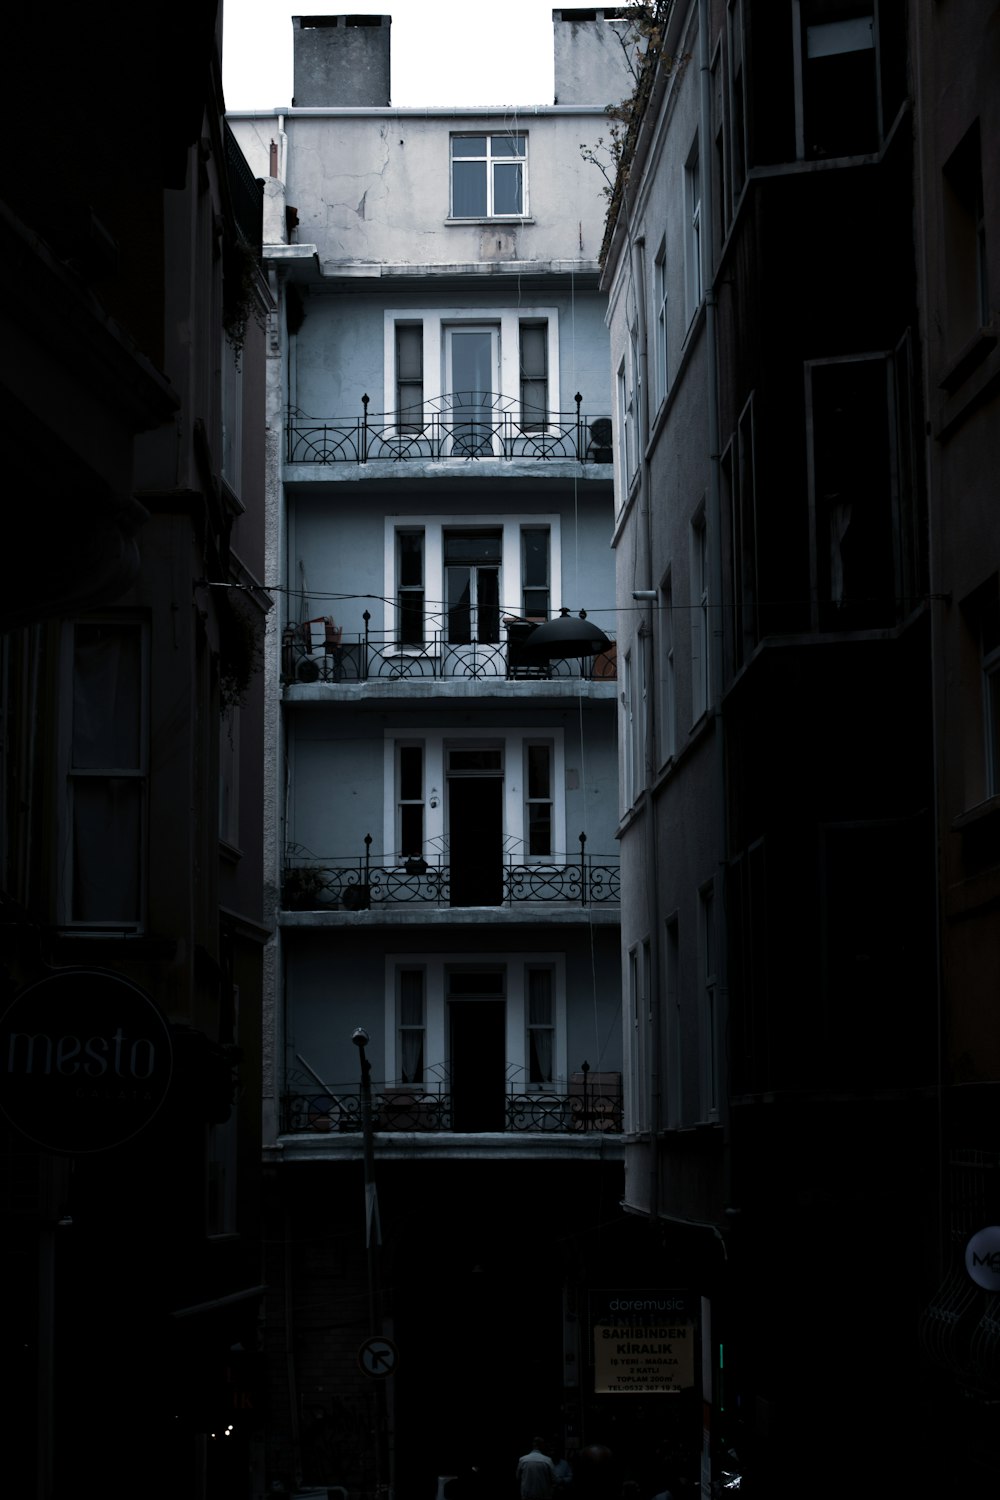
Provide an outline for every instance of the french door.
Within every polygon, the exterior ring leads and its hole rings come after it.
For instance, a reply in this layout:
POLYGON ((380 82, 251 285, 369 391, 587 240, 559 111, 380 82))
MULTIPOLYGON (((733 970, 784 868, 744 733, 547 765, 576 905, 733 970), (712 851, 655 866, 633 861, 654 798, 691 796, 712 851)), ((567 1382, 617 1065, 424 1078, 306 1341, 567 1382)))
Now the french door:
POLYGON ((499 328, 494 325, 455 327, 448 330, 446 344, 446 389, 452 396, 451 452, 454 456, 490 456, 494 451, 495 406, 499 387, 499 328))

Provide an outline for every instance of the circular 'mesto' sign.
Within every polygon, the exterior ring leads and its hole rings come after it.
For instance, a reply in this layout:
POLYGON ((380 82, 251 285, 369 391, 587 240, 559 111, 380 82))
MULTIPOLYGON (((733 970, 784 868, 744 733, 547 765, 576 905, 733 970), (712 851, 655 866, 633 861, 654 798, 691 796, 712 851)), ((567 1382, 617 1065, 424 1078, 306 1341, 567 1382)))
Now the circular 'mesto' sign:
POLYGON ((975 1283, 986 1290, 994 1293, 1000 1291, 1000 1226, 986 1226, 972 1236, 966 1245, 965 1258, 967 1272, 975 1283))
POLYGON ((146 1127, 164 1102, 172 1074, 173 1054, 169 1027, 154 1003, 141 989, 114 973, 92 969, 61 969, 23 989, 0 1016, 0 1110, 10 1123, 41 1148, 60 1153, 90 1153, 122 1145, 146 1127))

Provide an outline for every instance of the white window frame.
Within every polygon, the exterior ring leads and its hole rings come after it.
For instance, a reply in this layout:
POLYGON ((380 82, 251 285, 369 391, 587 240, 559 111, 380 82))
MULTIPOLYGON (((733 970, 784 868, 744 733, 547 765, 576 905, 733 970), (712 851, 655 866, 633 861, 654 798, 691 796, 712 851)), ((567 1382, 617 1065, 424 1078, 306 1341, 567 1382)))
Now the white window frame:
MULTIPOLYGON (((793 93, 795 117, 796 156, 798 160, 815 159, 807 149, 805 137, 806 127, 806 85, 805 78, 810 30, 823 30, 830 36, 870 14, 872 38, 871 48, 834 48, 828 55, 839 51, 872 50, 873 56, 875 97, 874 102, 878 132, 881 137, 882 124, 881 71, 879 65, 879 31, 878 0, 870 0, 870 11, 862 13, 862 4, 856 5, 857 15, 818 22, 811 28, 803 18, 801 0, 792 0, 791 12, 793 60, 793 93)), ((830 157, 817 159, 834 159, 846 153, 834 152, 830 157)))
POLYGON ((677 722, 676 699, 676 673, 672 570, 668 568, 664 575, 660 588, 660 633, 659 652, 661 693, 660 697, 661 721, 661 761, 667 763, 676 755, 676 728, 677 722))
POLYGON ((522 569, 521 592, 521 614, 524 619, 547 620, 551 613, 552 589, 551 583, 552 569, 552 537, 550 529, 547 525, 522 525, 520 529, 521 537, 521 565, 522 569), (546 597, 546 609, 540 613, 529 609, 526 596, 529 589, 535 593, 540 592, 543 586, 537 583, 531 584, 527 581, 525 562, 525 535, 529 532, 545 533, 546 539, 546 580, 544 586, 546 597))
MULTIPOLYGON (((523 725, 499 730, 489 741, 501 746, 504 771, 504 850, 514 863, 535 866, 578 865, 580 852, 568 849, 566 826, 566 759, 564 731, 555 727, 543 736, 523 725), (529 857, 526 815, 526 744, 543 741, 551 745, 552 833, 552 855, 542 857, 529 857)), ((424 826, 425 858, 431 864, 441 862, 447 826, 445 789, 449 749, 483 742, 482 731, 473 728, 449 729, 428 730, 420 737, 424 748, 425 822, 424 826)), ((397 850, 397 745, 414 744, 414 737, 398 727, 384 729, 383 816, 383 850, 397 850)))
MULTIPOLYGON (((386 654, 434 656, 436 637, 444 642, 447 633, 443 535, 445 531, 497 530, 497 522, 482 514, 463 513, 452 516, 437 515, 408 518, 398 515, 385 517, 383 550, 384 571, 382 635, 386 641, 386 654), (424 544, 424 646, 403 646, 399 643, 400 623, 398 609, 398 533, 422 531, 424 544)), ((504 515, 499 523, 502 539, 500 614, 520 618, 523 601, 523 576, 522 529, 549 529, 550 599, 562 597, 561 558, 561 517, 555 513, 504 515)))
POLYGON ((554 823, 555 791, 554 780, 555 758, 553 741, 549 736, 526 738, 523 743, 524 766, 522 771, 524 794, 523 830, 525 850, 528 860, 532 863, 552 863, 556 857, 557 852, 554 841, 554 823), (544 853, 530 853, 530 809, 534 806, 547 806, 549 810, 549 850, 544 853), (543 748, 547 751, 548 771, 548 797, 531 796, 529 757, 529 750, 543 748))
POLYGON ((618 457, 621 483, 619 487, 622 503, 627 498, 637 472, 637 426, 636 397, 632 351, 633 347, 630 334, 629 350, 623 355, 617 371, 618 409, 618 457))
POLYGON ((558 1016, 559 989, 555 967, 551 962, 525 961, 523 968, 523 982, 525 1033, 525 1072, 524 1087, 526 1091, 542 1092, 553 1091, 558 1073, 558 1042, 560 1034, 558 1016), (551 1017, 548 1023, 532 1022, 531 1013, 530 975, 537 972, 549 974, 551 982, 551 1017), (551 1077, 547 1079, 532 1080, 531 1075, 531 1044, 533 1031, 548 1031, 551 1036, 551 1077))
POLYGON ((392 409, 396 417, 396 431, 400 434, 420 434, 424 429, 424 346, 422 324, 420 319, 397 319, 394 325, 393 368, 394 376, 394 398, 392 409), (419 375, 400 375, 400 334, 419 334, 419 375), (419 391, 419 400, 403 400, 404 395, 408 396, 412 388, 414 394, 419 391))
POLYGON ((407 858, 423 856, 426 843, 426 759, 423 740, 400 738, 396 743, 396 791, 397 795, 396 838, 392 846, 399 862, 403 863, 407 858), (403 750, 420 750, 420 798, 403 798, 403 785, 402 755, 403 750), (417 807, 420 811, 421 836, 419 848, 407 848, 404 843, 402 826, 404 807, 417 807))
POLYGON ((698 138, 696 136, 684 166, 684 254, 688 325, 693 320, 701 305, 703 297, 702 195, 702 180, 698 138))
POLYGON ((668 340, 668 284, 666 250, 666 242, 664 237, 654 259, 654 306, 656 317, 655 340, 655 402, 658 409, 669 393, 668 340))
POLYGON ((446 1091, 448 1080, 448 974, 459 967, 504 970, 505 977, 506 1029, 505 1044, 508 1084, 517 1092, 541 1091, 568 1093, 567 985, 565 952, 543 951, 435 953, 404 951, 385 955, 384 990, 385 1080, 400 1087, 399 1016, 399 972, 418 969, 424 971, 424 1082, 411 1087, 430 1093, 446 1091), (530 1085, 530 1056, 528 1044, 528 970, 551 969, 553 976, 553 1078, 551 1083, 530 1085))
POLYGON ((467 542, 477 532, 487 534, 495 541, 499 532, 499 560, 495 563, 468 559, 462 560, 454 558, 443 561, 445 588, 443 599, 443 639, 447 647, 481 644, 499 647, 503 644, 502 609, 503 587, 503 552, 504 540, 502 528, 494 526, 479 526, 471 528, 449 526, 444 529, 442 545, 461 539, 467 542), (453 613, 462 607, 451 603, 449 569, 468 570, 468 615, 469 641, 461 641, 454 638, 455 623, 453 613), (483 580, 494 576, 496 583, 496 639, 483 639, 484 633, 490 636, 482 616, 493 608, 482 602, 483 580))
POLYGON ((454 131, 449 138, 449 219, 457 223, 473 223, 495 220, 503 222, 517 222, 529 216, 528 131, 454 131), (460 215, 455 213, 454 192, 454 165, 456 160, 464 162, 482 161, 486 177, 486 214, 460 215), (495 211, 495 168, 508 165, 521 164, 521 208, 513 213, 499 213, 495 211), (484 156, 455 156, 454 147, 455 140, 485 137, 486 148, 484 156), (519 139, 524 143, 521 155, 506 154, 494 155, 493 140, 500 139, 519 139))
POLYGON ((629 1028, 630 1033, 627 1051, 632 1086, 625 1091, 628 1104, 628 1128, 631 1132, 644 1133, 650 1129, 651 1078, 650 1057, 651 1015, 650 975, 650 945, 648 938, 629 946, 628 955, 628 978, 627 985, 629 1028))
POLYGON ((62 633, 64 713, 60 717, 60 759, 64 769, 67 794, 61 814, 65 821, 61 845, 64 852, 60 866, 58 905, 60 925, 87 931, 144 931, 148 887, 150 688, 150 630, 148 621, 129 611, 109 611, 67 620, 62 633), (110 766, 98 768, 73 768, 75 647, 77 628, 92 626, 127 627, 137 632, 139 655, 139 681, 137 685, 137 703, 139 718, 137 762, 134 766, 110 766), (108 914, 94 919, 74 916, 74 787, 89 779, 136 781, 139 786, 139 846, 136 852, 137 878, 135 917, 108 914))
POLYGON ((392 611, 393 637, 396 650, 403 653, 424 652, 427 646, 426 540, 425 528, 418 526, 401 525, 394 529, 392 540, 394 569, 392 598, 394 602, 392 611), (400 541, 403 536, 420 536, 421 580, 420 585, 402 583, 402 552, 400 541), (403 612, 402 599, 407 595, 420 598, 420 616, 421 624, 419 641, 403 641, 403 612))
POLYGON ((548 416, 551 410, 549 399, 549 364, 548 331, 543 320, 535 320, 521 317, 519 321, 518 337, 519 341, 520 391, 519 426, 521 431, 544 432, 548 430, 548 416), (538 373, 524 372, 524 332, 542 330, 543 369, 538 373), (543 400, 540 406, 532 402, 525 403, 525 386, 530 384, 543 386, 543 400))
POLYGON ((634 803, 636 797, 635 710, 635 693, 632 652, 628 650, 621 659, 621 748, 622 788, 622 814, 627 813, 634 803))
POLYGON ((690 605, 692 724, 697 724, 708 710, 711 702, 710 687, 710 605, 708 539, 706 506, 703 498, 690 523, 690 605))
POLYGON ((397 962, 394 968, 395 998, 393 1035, 396 1048, 396 1067, 389 1076, 403 1089, 425 1090, 427 1082, 427 975, 425 963, 407 963, 397 962), (421 1017, 419 1025, 404 1024, 402 1008, 402 976, 410 973, 418 973, 421 978, 421 1017), (422 1039, 420 1072, 422 1076, 418 1079, 405 1080, 402 1075, 402 1035, 404 1031, 419 1031, 422 1039))
POLYGON ((744 57, 743 0, 728 0, 727 15, 727 43, 728 125, 727 131, 729 174, 726 188, 729 201, 729 218, 731 223, 748 174, 749 167, 746 118, 747 110, 744 57))
POLYGON ((521 322, 545 324, 547 331, 547 362, 550 411, 561 411, 559 344, 559 309, 551 305, 534 304, 516 307, 438 305, 418 308, 387 308, 383 315, 383 412, 394 412, 397 398, 396 343, 396 326, 421 324, 423 331, 423 395, 425 428, 431 415, 438 407, 442 397, 451 393, 448 377, 450 366, 447 336, 449 329, 487 327, 498 330, 498 387, 496 395, 520 413, 520 326, 521 322))

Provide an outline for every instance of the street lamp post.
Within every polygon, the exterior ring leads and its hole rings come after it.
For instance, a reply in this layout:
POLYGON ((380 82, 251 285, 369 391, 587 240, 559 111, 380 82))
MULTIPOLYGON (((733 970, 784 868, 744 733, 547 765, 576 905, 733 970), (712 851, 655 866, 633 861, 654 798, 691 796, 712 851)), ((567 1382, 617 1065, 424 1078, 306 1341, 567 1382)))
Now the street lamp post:
MULTIPOLYGON (((374 1338, 381 1335, 381 1320, 378 1255, 381 1244, 381 1230, 377 1191, 374 1174, 374 1149, 371 1084, 371 1065, 365 1050, 370 1040, 369 1033, 361 1026, 352 1033, 352 1042, 358 1047, 360 1055, 360 1097, 363 1149, 365 1224, 369 1317, 369 1337, 374 1338)), ((385 1482, 386 1474, 383 1451, 386 1437, 386 1395, 384 1379, 377 1379, 375 1393, 375 1479, 377 1500, 382 1500, 387 1491, 385 1482)))

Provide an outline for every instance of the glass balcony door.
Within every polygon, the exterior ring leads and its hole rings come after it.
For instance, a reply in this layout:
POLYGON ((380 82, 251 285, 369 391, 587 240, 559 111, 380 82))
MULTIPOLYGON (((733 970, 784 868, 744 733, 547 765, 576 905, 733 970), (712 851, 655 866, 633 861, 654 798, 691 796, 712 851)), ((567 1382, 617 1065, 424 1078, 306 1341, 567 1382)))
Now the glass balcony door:
POLYGON ((446 389, 452 397, 451 456, 479 457, 492 455, 495 450, 493 435, 496 399, 499 388, 499 328, 489 326, 451 328, 447 334, 446 389))

